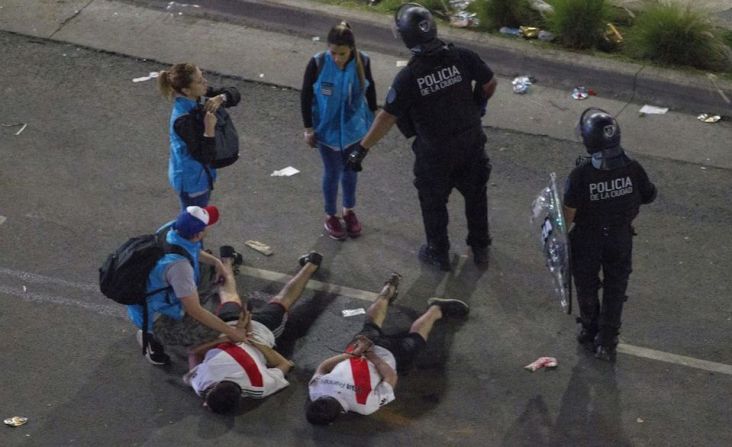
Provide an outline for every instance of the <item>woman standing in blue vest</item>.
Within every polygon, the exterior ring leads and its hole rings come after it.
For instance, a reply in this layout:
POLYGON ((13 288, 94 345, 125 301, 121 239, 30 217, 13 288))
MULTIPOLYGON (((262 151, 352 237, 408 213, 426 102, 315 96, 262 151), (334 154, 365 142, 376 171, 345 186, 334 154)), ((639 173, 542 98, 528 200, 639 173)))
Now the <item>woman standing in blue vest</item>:
POLYGON ((374 113, 377 108, 375 85, 373 80, 368 56, 356 49, 354 33, 348 23, 342 22, 330 30, 327 40, 329 50, 314 55, 310 60, 305 71, 301 96, 301 110, 305 129, 304 138, 307 145, 319 149, 324 165, 322 184, 324 198, 325 218, 324 228, 328 236, 337 240, 359 236, 362 228, 355 214, 357 173, 345 168, 345 160, 368 130, 373 120, 374 113), (338 183, 342 186, 344 227, 337 213, 338 183))
POLYGON ((162 94, 174 102, 169 124, 170 152, 168 175, 171 185, 178 195, 182 212, 189 206, 204 207, 208 205, 216 176, 216 170, 200 160, 210 159, 210 154, 215 154, 216 110, 220 107, 232 107, 239 103, 240 95, 237 89, 233 87, 215 89, 209 86, 200 69, 192 63, 181 63, 173 65, 169 70, 161 71, 158 77, 158 85, 162 94), (195 112, 202 97, 207 98, 203 106, 205 113, 202 120, 195 112))

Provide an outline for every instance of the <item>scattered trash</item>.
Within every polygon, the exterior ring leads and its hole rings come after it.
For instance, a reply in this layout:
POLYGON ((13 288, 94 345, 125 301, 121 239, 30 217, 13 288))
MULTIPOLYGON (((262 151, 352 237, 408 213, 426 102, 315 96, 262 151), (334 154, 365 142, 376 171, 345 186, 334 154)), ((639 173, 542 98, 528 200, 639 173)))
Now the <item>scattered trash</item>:
POLYGON ((508 35, 516 37, 520 37, 521 36, 521 32, 519 28, 515 28, 509 27, 504 26, 499 29, 499 32, 502 34, 508 35))
POLYGON ((475 27, 479 25, 479 20, 476 13, 472 13, 467 11, 462 11, 450 16, 450 25, 454 27, 462 28, 471 27, 475 27))
POLYGON ((265 255, 265 256, 269 256, 273 254, 271 247, 261 242, 253 240, 247 240, 245 243, 246 246, 251 248, 265 255))
POLYGON ((21 128, 14 134, 17 136, 21 134, 27 126, 29 124, 25 123, 19 123, 4 123, 0 125, 3 127, 12 127, 21 126, 21 128))
POLYGON ((573 91, 571 96, 576 100, 583 100, 590 96, 596 96, 597 94, 593 89, 582 86, 577 86, 573 91))
POLYGON ((549 42, 555 40, 556 36, 552 33, 548 31, 542 30, 538 32, 538 39, 542 41, 549 42))
POLYGON ((8 219, 5 216, 0 215, 0 225, 1 225, 8 219))
POLYGON ((528 365, 527 364, 524 368, 532 372, 542 368, 555 368, 558 364, 557 359, 552 357, 541 357, 536 360, 528 365))
POLYGON ((15 417, 8 418, 4 420, 4 423, 9 426, 14 427, 18 427, 23 425, 27 423, 29 418, 17 416, 13 416, 15 417))
POLYGON ((637 423, 643 423, 644 421, 645 420, 639 417, 636 420, 637 423))
POLYGON ((182 15, 182 14, 181 10, 185 8, 191 7, 194 8, 200 8, 200 6, 196 4, 179 3, 174 1, 170 1, 166 6, 166 10, 171 12, 172 13, 176 13, 176 11, 178 15, 182 15))
POLYGON ((624 39, 622 35, 612 23, 608 23, 604 36, 608 41, 616 46, 622 44, 624 39))
POLYGON ((27 288, 24 284, 22 287, 24 293, 27 293, 27 288))
POLYGON ((364 308, 358 308, 356 309, 346 309, 342 310, 342 313, 343 317, 350 317, 363 314, 367 314, 364 308))
POLYGON ((397 60, 396 63, 396 67, 404 67, 408 65, 408 60, 397 60))
POLYGON ((138 77, 133 79, 132 82, 135 83, 147 81, 151 79, 157 78, 159 76, 159 72, 149 72, 148 76, 138 77))
POLYGON ((669 108, 660 107, 648 105, 646 103, 639 111, 639 113, 643 115, 650 114, 665 114, 668 112, 669 108))
POLYGON ((320 37, 318 36, 314 36, 313 38, 312 36, 312 41, 315 42, 316 42, 320 41, 320 37))
POLYGON ((530 8, 541 13, 542 16, 545 16, 545 14, 553 14, 554 10, 553 6, 549 4, 542 0, 529 0, 530 8))
POLYGON ((300 172, 300 171, 295 168, 291 166, 289 166, 285 168, 280 170, 276 170, 270 175, 273 176, 291 176, 296 174, 300 172))
POLYGON ((512 82, 512 89, 515 94, 523 94, 527 93, 529 86, 535 82, 534 78, 530 76, 520 76, 515 78, 512 82))
POLYGON ((259 78, 264 78, 264 73, 260 73, 259 76, 259 78))
POLYGON ((705 170, 708 169, 704 166, 701 166, 700 168, 701 170, 705 170))
POLYGON ((704 113, 698 116, 697 119, 702 122, 707 123, 716 123, 720 121, 721 120, 721 116, 720 115, 716 115, 704 113))
POLYGON ((540 32, 539 28, 527 26, 520 26, 519 29, 522 37, 523 37, 527 39, 533 39, 538 38, 539 30, 540 32))

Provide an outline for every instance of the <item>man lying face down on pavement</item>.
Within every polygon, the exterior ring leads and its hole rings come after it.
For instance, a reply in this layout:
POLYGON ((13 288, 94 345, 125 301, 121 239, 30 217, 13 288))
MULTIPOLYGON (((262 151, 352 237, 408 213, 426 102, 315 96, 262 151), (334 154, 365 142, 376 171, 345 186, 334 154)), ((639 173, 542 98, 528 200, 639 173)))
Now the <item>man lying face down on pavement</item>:
POLYGON ((394 274, 386 282, 377 299, 367 310, 367 317, 363 328, 346 348, 346 352, 327 359, 320 364, 309 384, 309 401, 306 408, 306 417, 311 424, 326 425, 335 421, 340 414, 350 411, 365 415, 371 414, 395 399, 394 391, 397 381, 397 364, 400 370, 406 370, 412 363, 417 354, 424 348, 434 323, 444 317, 466 317, 470 307, 464 302, 454 299, 430 298, 427 302, 428 308, 411 326, 409 333, 395 336, 384 335, 381 329, 389 307, 396 297, 400 275, 394 274))
POLYGON ((299 258, 300 270, 273 299, 260 309, 252 311, 250 305, 242 306, 231 269, 232 260, 222 255, 222 260, 227 270, 226 280, 220 291, 222 306, 220 313, 234 312, 240 315, 238 319, 228 323, 246 331, 247 340, 234 344, 225 337, 192 348, 189 358, 190 371, 184 376, 184 381, 191 386, 198 395, 204 398, 204 405, 216 413, 224 414, 238 412, 242 397, 259 399, 269 396, 289 385, 284 376, 295 366, 274 349, 276 340, 283 332, 289 310, 300 297, 309 279, 319 268, 323 257, 318 253, 312 252, 299 258))

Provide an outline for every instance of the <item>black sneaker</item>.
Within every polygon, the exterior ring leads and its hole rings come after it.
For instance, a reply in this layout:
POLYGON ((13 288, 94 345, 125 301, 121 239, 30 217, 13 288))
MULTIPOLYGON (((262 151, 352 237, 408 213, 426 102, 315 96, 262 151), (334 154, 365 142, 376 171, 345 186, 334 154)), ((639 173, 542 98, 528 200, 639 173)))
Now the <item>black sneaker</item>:
MULTIPOLYGON (((153 335, 148 333, 148 343, 144 354, 149 363, 159 366, 164 365, 168 365, 172 362, 170 358, 164 351, 164 349, 161 343, 155 339, 153 335)), ((138 344, 142 347, 143 341, 143 335, 142 330, 138 330, 136 336, 138 344)))
POLYGON ((390 297, 388 301, 390 305, 397 299, 399 293, 398 290, 399 284, 402 277, 399 273, 393 271, 389 278, 384 282, 384 286, 390 286, 394 288, 394 294, 390 297))
POLYGON ((489 258, 489 254, 487 246, 482 248, 472 246, 471 248, 473 253, 473 257, 474 263, 478 266, 484 266, 488 264, 489 258))
POLYGON ((440 307, 444 317, 464 317, 468 315, 470 308, 468 304, 458 299, 450 299, 434 297, 428 299, 427 302, 428 306, 436 305, 436 306, 440 307))
POLYGON ((238 273, 238 267, 243 264, 243 256, 235 250, 233 246, 227 245, 222 245, 219 250, 219 255, 221 259, 226 258, 230 258, 233 260, 232 265, 232 269, 234 273, 238 273))
POLYGON ((617 353, 615 346, 596 345, 595 358, 609 362, 615 362, 617 353))
POLYGON ((298 261, 300 266, 303 267, 308 263, 311 263, 317 266, 316 272, 320 266, 322 262, 323 256, 317 252, 313 251, 301 256, 298 261))
POLYGON ((439 252, 433 248, 426 244, 425 244, 420 247, 418 254, 419 259, 428 264, 438 266, 441 270, 446 271, 450 271, 451 269, 449 254, 447 251, 443 252, 439 252))

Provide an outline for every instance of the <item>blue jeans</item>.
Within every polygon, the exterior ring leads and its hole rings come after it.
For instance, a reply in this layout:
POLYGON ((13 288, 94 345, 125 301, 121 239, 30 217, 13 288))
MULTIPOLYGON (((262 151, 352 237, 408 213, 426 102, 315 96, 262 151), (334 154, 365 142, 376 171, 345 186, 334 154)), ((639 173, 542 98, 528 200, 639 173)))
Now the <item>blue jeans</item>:
POLYGON ((353 208, 356 203, 355 195, 357 183, 357 173, 345 167, 345 161, 350 153, 355 149, 356 145, 349 146, 342 151, 334 150, 320 144, 319 148, 324 166, 324 171, 322 181, 322 188, 323 192, 325 213, 328 215, 336 215, 337 211, 337 206, 338 186, 340 181, 343 192, 343 208, 353 208))
POLYGON ((188 206, 195 206, 204 207, 208 205, 210 199, 211 191, 209 190, 204 193, 205 194, 198 195, 194 197, 190 197, 188 193, 184 192, 179 192, 179 199, 181 207, 181 212, 185 211, 188 206))

